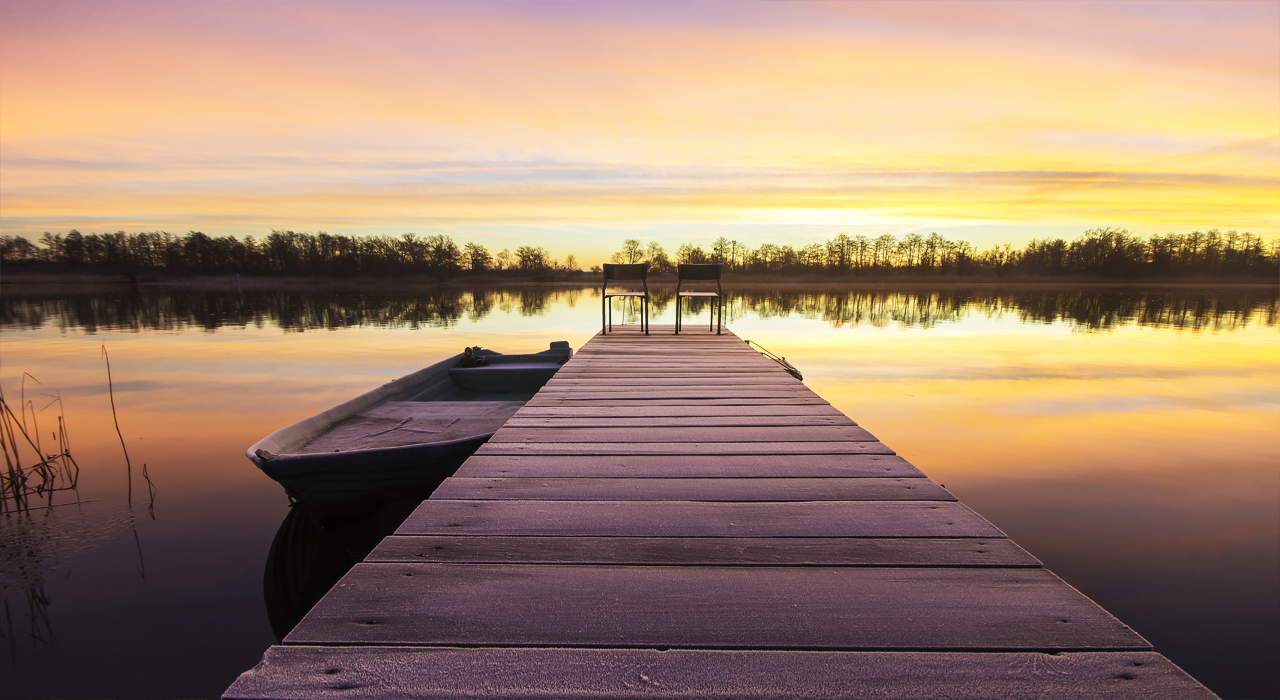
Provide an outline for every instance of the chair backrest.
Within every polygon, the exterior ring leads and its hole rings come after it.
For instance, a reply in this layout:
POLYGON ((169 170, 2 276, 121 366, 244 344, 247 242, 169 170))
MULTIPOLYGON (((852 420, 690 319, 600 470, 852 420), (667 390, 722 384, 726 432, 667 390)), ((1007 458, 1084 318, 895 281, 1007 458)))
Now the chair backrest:
POLYGON ((722 264, 679 264, 677 270, 678 280, 717 280, 721 280, 722 264))
POLYGON ((649 267, 649 263, 621 264, 615 264, 606 263, 602 266, 605 281, 612 279, 617 280, 646 280, 649 267))

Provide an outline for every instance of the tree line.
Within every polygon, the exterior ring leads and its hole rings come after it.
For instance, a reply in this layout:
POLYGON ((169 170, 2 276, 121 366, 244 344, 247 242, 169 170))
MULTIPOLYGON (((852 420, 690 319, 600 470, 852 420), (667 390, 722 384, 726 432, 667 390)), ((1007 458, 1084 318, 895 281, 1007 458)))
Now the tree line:
POLYGON ((180 236, 165 232, 85 234, 73 229, 64 235, 47 233, 36 243, 20 236, 0 236, 0 264, 37 264, 49 270, 95 271, 132 276, 147 273, 187 276, 235 274, 279 276, 372 277, 426 275, 445 278, 467 270, 479 272, 506 271, 525 273, 578 269, 573 254, 561 260, 552 257, 543 246, 519 246, 514 253, 505 249, 494 255, 477 243, 466 243, 460 248, 449 235, 354 236, 275 230, 260 241, 249 235, 242 240, 232 236, 211 236, 195 230, 180 236))
MULTIPOLYGON (((1267 242, 1259 235, 1234 230, 1159 234, 1144 238, 1122 228, 1103 227, 1088 230, 1074 240, 1034 239, 1020 249, 1006 243, 981 251, 965 240, 952 241, 939 234, 871 237, 845 234, 799 247, 766 243, 754 248, 722 236, 705 248, 685 242, 670 256, 660 243, 627 239, 611 259, 615 263, 648 262, 654 276, 672 276, 678 263, 721 263, 731 272, 764 276, 891 277, 896 276, 1027 277, 1088 276, 1127 278, 1154 276, 1274 276, 1280 273, 1280 241, 1267 242)), ((188 276, 239 274, 263 276, 383 277, 428 275, 440 279, 468 273, 528 276, 581 270, 575 255, 553 258, 544 247, 526 245, 492 254, 479 243, 456 244, 449 235, 354 236, 275 230, 258 242, 254 237, 212 236, 195 230, 181 236, 165 232, 85 234, 73 229, 65 234, 45 234, 36 242, 20 236, 0 236, 0 265, 40 268, 52 272, 96 272, 125 275, 135 280, 141 275, 188 276)))
POLYGON ((799 248, 768 243, 753 248, 721 236, 706 249, 699 245, 682 244, 671 257, 659 243, 628 239, 610 260, 615 263, 648 262, 652 271, 660 275, 674 274, 676 264, 699 263, 721 263, 727 270, 750 274, 804 275, 817 273, 831 275, 1075 276, 1130 277, 1155 276, 1218 275, 1275 276, 1280 270, 1280 240, 1268 242, 1256 234, 1214 230, 1159 234, 1144 238, 1123 228, 1101 227, 1088 230, 1071 242, 1058 238, 1033 239, 1021 250, 1006 242, 981 252, 966 240, 952 241, 934 232, 926 236, 915 232, 898 238, 888 233, 877 237, 840 234, 823 243, 811 243, 799 248))

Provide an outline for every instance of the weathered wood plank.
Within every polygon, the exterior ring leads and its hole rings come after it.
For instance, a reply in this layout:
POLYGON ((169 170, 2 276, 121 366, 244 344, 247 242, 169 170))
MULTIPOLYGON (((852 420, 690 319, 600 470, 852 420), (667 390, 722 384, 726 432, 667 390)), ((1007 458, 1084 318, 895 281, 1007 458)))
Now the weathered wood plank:
POLYGON ((593 356, 589 354, 577 356, 565 364, 577 367, 585 365, 610 366, 631 366, 637 364, 670 367, 705 368, 744 368, 777 366, 775 362, 759 355, 730 357, 721 358, 719 353, 705 353, 687 352, 677 355, 619 355, 607 356, 601 355, 593 356))
POLYGON ((863 454, 893 454, 892 450, 875 441, 861 442, 784 442, 734 443, 702 442, 680 443, 567 443, 528 443, 488 442, 477 451, 476 455, 679 455, 692 457, 706 455, 784 455, 788 456, 810 454, 852 455, 863 454))
POLYGON ((713 356, 717 359, 752 361, 765 358, 756 351, 743 349, 739 346, 705 344, 682 346, 678 344, 666 346, 640 347, 619 345, 603 348, 588 346, 574 354, 574 359, 606 359, 616 357, 639 357, 643 358, 664 357, 687 359, 699 356, 713 356))
POLYGON ((692 698, 829 698, 905 700, 929 697, 960 700, 1122 698, 1137 700, 1204 699, 1217 697, 1161 655, 1153 652, 987 653, 945 652, 822 652, 608 649, 272 646, 259 665, 239 677, 223 697, 236 700, 374 698, 433 700, 464 697, 521 700, 577 698, 674 700, 692 698))
POLYGON ((558 400, 585 403, 623 399, 657 401, 678 401, 706 405, 709 401, 726 400, 808 400, 823 400, 819 396, 802 386, 798 388, 786 387, 717 387, 701 385, 695 386, 687 385, 683 387, 654 387, 622 386, 594 389, 573 387, 564 389, 542 389, 535 397, 540 400, 558 400))
POLYGON ((537 455, 487 456, 475 454, 455 474, 459 477, 510 477, 675 478, 703 477, 708 478, 741 478, 916 477, 924 475, 907 461, 895 455, 702 455, 695 458, 649 455, 593 455, 589 456, 537 455))
POLYGON ((734 373, 716 377, 704 376, 634 377, 584 378, 577 376, 554 377, 546 386, 558 389, 589 390, 602 387, 645 386, 680 386, 689 385, 712 386, 792 386, 800 383, 789 375, 757 374, 749 375, 734 373))
POLYGON ((430 497, 436 500, 571 500, 604 501, 618 500, 651 501, 674 500, 695 501, 956 501, 956 497, 928 478, 726 479, 687 478, 665 479, 640 478, 473 478, 456 476, 445 481, 430 497))
POLYGON ((697 354, 755 359, 760 358, 767 359, 762 354, 743 343, 725 343, 701 341, 651 344, 621 341, 616 343, 588 343, 578 350, 573 357, 594 356, 605 357, 616 354, 625 355, 658 355, 689 356, 697 354))
POLYGON ((379 562, 472 563, 620 564, 769 566, 1040 567, 1041 563, 1009 539, 877 538, 701 538, 482 536, 393 536, 384 539, 364 561, 379 562))
POLYGON ((650 379, 656 379, 674 381, 701 381, 705 384, 712 384, 735 378, 741 378, 754 384, 758 384, 760 380, 781 384, 797 380, 784 372, 704 372, 653 370, 615 371, 562 371, 556 372, 556 379, 551 380, 563 384, 596 382, 601 383, 617 380, 627 380, 636 383, 650 379))
POLYGON ((851 502, 841 501, 785 502, 587 501, 469 501, 427 500, 397 528, 396 535, 487 535, 657 537, 961 537, 991 538, 1005 536, 998 529, 962 504, 940 501, 906 502, 851 502))
POLYGON ((798 416, 846 416, 825 402, 821 404, 789 404, 738 406, 697 406, 685 404, 661 404, 637 406, 601 406, 597 404, 589 406, 526 406, 517 411, 514 418, 551 417, 671 417, 693 416, 724 417, 746 416, 755 417, 798 416))
POLYGON ((1098 606, 1044 569, 952 568, 614 566, 362 563, 353 568, 286 638, 286 643, 554 646, 662 647, 860 650, 1147 650, 1150 644, 1098 606))
POLYGON ((775 361, 753 354, 732 354, 724 353, 714 350, 686 349, 678 352, 664 353, 580 353, 564 365, 578 367, 585 365, 628 367, 633 363, 708 369, 731 367, 739 367, 743 368, 777 366, 775 361))
POLYGON ((669 427, 645 426, 641 427, 504 427, 494 434, 488 443, 652 443, 659 442, 671 444, 691 443, 822 442, 872 442, 878 440, 864 429, 856 426, 775 426, 765 431, 755 427, 713 427, 687 426, 669 427))
POLYGON ((701 406, 766 405, 772 406, 789 404, 798 405, 830 405, 818 396, 789 398, 750 397, 734 398, 646 398, 632 399, 620 398, 596 399, 589 402, 574 398, 545 396, 538 394, 525 405, 535 407, 566 406, 580 406, 589 405, 593 407, 618 406, 645 406, 668 405, 683 406, 692 404, 701 406))
POLYGON ((617 337, 611 333, 602 335, 598 334, 584 347, 606 347, 614 345, 639 347, 686 344, 691 345, 725 345, 738 348, 750 347, 746 342, 728 332, 704 334, 674 334, 674 326, 669 326, 664 329, 654 325, 650 334, 636 337, 617 337))
POLYGON ((668 358, 686 361, 692 361, 702 358, 739 362, 753 362, 763 360, 767 362, 775 362, 754 351, 743 350, 736 346, 715 347, 714 345, 702 345, 682 347, 678 346, 666 346, 659 348, 630 348, 619 345, 612 348, 598 349, 591 346, 586 346, 574 354, 573 360, 607 360, 614 357, 657 358, 668 358))
POLYGON ((567 398, 580 401, 624 397, 693 399, 746 397, 755 398, 772 398, 817 397, 816 393, 801 384, 793 385, 766 385, 724 386, 693 384, 674 386, 644 386, 560 387, 545 387, 536 394, 540 398, 567 398))
POLYGON ((652 345, 620 342, 603 345, 589 344, 575 353, 574 358, 607 358, 616 356, 637 357, 665 357, 688 358, 700 355, 711 356, 719 358, 756 360, 763 357, 759 352, 749 349, 744 345, 717 343, 694 343, 656 344, 652 345))
POLYGON ((687 427, 743 427, 747 426, 764 427, 789 426, 853 426, 857 424, 844 415, 797 416, 696 416, 670 417, 666 416, 646 417, 526 417, 517 416, 507 421, 504 428, 592 428, 615 427, 630 428, 687 427))
POLYGON ((694 384, 705 386, 719 386, 730 380, 739 379, 746 385, 763 386, 805 386, 785 372, 772 373, 762 372, 691 372, 687 370, 648 368, 636 368, 625 372, 616 371, 600 372, 587 371, 557 372, 558 379, 550 386, 563 388, 567 385, 580 385, 575 388, 588 389, 600 386, 645 386, 644 382, 654 381, 654 387, 694 384))
POLYGON ((748 396, 755 397, 770 397, 817 396, 812 390, 797 382, 790 384, 708 384, 695 382, 672 385, 619 385, 604 383, 590 386, 570 385, 547 386, 539 391, 539 395, 550 396, 580 397, 585 400, 623 396, 664 397, 714 398, 748 396))
POLYGON ((638 324, 631 324, 623 326, 615 323, 614 330, 610 330, 606 333, 597 333, 591 340, 619 337, 633 338, 642 342, 646 339, 668 337, 679 339, 712 338, 726 338, 741 341, 737 336, 732 334, 727 328, 722 328, 722 333, 717 333, 714 329, 708 330, 703 326, 683 325, 679 335, 674 334, 674 324, 650 324, 648 336, 642 332, 638 324), (615 331, 621 328, 621 332, 615 331))
POLYGON ((640 376, 652 374, 697 377, 720 378, 731 376, 785 378, 799 382, 771 361, 766 364, 743 364, 708 366, 704 364, 681 362, 677 360, 659 361, 648 361, 636 358, 629 358, 606 362, 584 362, 578 365, 566 364, 555 374, 561 378, 589 379, 609 375, 640 376))

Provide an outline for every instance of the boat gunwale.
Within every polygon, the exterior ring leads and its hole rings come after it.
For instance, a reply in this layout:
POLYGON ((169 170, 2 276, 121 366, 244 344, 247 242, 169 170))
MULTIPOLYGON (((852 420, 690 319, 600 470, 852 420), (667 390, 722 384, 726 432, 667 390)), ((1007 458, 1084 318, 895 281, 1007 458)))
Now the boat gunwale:
POLYGON ((294 451, 336 423, 382 403, 406 398, 415 394, 434 376, 442 373, 447 378, 447 371, 461 360, 463 353, 458 353, 412 373, 405 375, 321 412, 274 431, 247 448, 246 455, 253 463, 265 472, 267 463, 279 457, 289 456, 304 457, 312 456, 294 451), (260 449, 276 454, 265 460, 257 454, 260 449))
MULTIPOLYGON (((274 479, 272 463, 287 466, 291 463, 313 462, 329 453, 305 453, 297 451, 335 424, 381 404, 405 400, 422 392, 434 379, 452 381, 449 370, 457 368, 465 353, 458 353, 421 369, 393 380, 321 412, 274 431, 248 447, 245 454, 259 469, 274 479), (273 453, 265 459, 259 456, 258 451, 273 453)), ((345 451, 341 454, 356 455, 417 448, 430 445, 446 445, 489 437, 494 433, 490 432, 447 441, 427 442, 399 446, 345 451)), ((572 348, 552 348, 534 353, 521 353, 507 355, 486 349, 477 349, 477 355, 506 358, 566 355, 566 360, 572 356, 572 348)))

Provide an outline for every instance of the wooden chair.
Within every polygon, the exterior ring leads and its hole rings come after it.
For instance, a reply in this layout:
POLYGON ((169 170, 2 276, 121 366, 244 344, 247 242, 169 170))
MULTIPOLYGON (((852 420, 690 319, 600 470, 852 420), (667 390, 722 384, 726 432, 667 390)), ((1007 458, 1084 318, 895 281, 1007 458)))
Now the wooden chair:
POLYGON ((715 327, 717 335, 721 334, 721 321, 723 313, 723 292, 720 281, 723 266, 719 264, 680 264, 677 269, 678 281, 676 298, 675 327, 675 333, 679 334, 682 325, 681 310, 681 298, 708 297, 715 299, 709 329, 715 327), (699 281, 716 281, 716 292, 706 291, 680 291, 684 280, 699 281))
POLYGON ((648 312, 649 294, 647 288, 648 263, 626 264, 613 264, 605 263, 603 267, 604 283, 602 287, 602 334, 607 334, 612 328, 612 309, 611 298, 616 297, 639 297, 642 301, 641 328, 647 336, 649 331, 648 320, 648 312), (639 280, 643 286, 643 291, 632 291, 616 290, 612 292, 606 291, 609 280, 632 281, 639 280))

